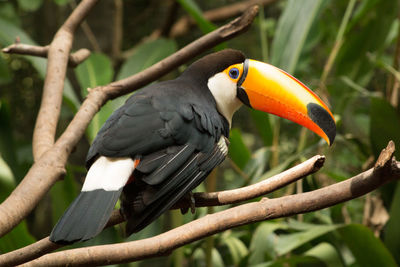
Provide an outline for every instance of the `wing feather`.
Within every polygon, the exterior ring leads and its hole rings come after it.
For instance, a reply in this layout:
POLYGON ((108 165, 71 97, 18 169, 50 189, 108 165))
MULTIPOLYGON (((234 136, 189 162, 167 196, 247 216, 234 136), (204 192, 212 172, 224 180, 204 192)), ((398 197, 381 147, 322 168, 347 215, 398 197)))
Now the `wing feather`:
MULTIPOLYGON (((226 154, 219 146, 216 142, 213 150, 207 153, 200 152, 192 153, 190 158, 171 175, 160 184, 151 185, 147 184, 138 185, 138 183, 133 183, 126 186, 123 191, 123 200, 122 205, 124 213, 128 220, 126 232, 129 234, 139 231, 152 222, 172 206, 179 200, 196 187, 204 180, 211 171, 225 159, 226 154), (136 191, 138 187, 142 187, 139 191, 134 193, 131 191, 136 191)), ((146 181, 146 177, 142 177, 140 181, 146 181)))

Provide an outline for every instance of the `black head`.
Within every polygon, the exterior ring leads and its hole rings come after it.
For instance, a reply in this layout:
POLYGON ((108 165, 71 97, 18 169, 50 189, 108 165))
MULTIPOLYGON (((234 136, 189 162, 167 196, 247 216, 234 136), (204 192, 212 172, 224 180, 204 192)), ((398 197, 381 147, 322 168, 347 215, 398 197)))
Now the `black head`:
POLYGON ((221 72, 231 65, 244 62, 245 60, 245 55, 240 51, 232 49, 224 49, 224 50, 207 55, 198 60, 193 63, 182 73, 181 77, 189 77, 193 80, 197 80, 200 82, 206 82, 211 77, 220 72, 221 72))

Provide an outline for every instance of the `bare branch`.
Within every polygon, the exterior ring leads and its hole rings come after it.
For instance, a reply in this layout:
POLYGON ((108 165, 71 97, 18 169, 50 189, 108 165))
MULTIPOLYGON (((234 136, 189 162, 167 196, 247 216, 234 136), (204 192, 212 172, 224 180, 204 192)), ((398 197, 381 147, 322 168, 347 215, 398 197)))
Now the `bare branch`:
POLYGON ((43 90, 42 101, 37 118, 33 136, 33 154, 36 161, 48 150, 53 146, 55 138, 56 129, 61 108, 62 96, 68 61, 69 54, 72 46, 73 34, 77 27, 97 2, 97 0, 83 0, 71 14, 57 32, 49 47, 48 54, 48 61, 43 90))
MULTIPOLYGON (((194 197, 196 207, 223 205, 238 203, 244 201, 250 200, 257 197, 270 193, 288 184, 317 171, 323 166, 325 158, 324 156, 317 155, 300 164, 272 177, 252 185, 236 189, 210 193, 194 193, 193 197, 194 197)), ((46 237, 32 244, 17 250, 1 255, 0 256, 0 266, 12 266, 24 263, 37 258, 63 246, 51 242, 48 237, 46 237)), ((106 226, 109 227, 121 223, 125 220, 118 209, 114 211, 106 226)), ((173 209, 182 208, 189 208, 189 202, 182 200, 173 207, 173 209)))
POLYGON ((245 204, 206 216, 154 237, 141 240, 117 244, 98 246, 68 250, 46 255, 24 266, 53 266, 66 265, 70 266, 85 265, 106 265, 136 261, 146 258, 159 256, 167 254, 175 249, 184 245, 225 230, 242 225, 318 210, 358 197, 376 189, 387 182, 400 179, 400 162, 393 161, 394 143, 390 142, 385 152, 389 157, 383 156, 375 167, 349 179, 314 191, 281 197, 274 199, 263 199, 257 202, 245 204))
MULTIPOLYGON (((206 19, 214 22, 228 19, 243 13, 248 9, 255 5, 259 5, 263 6, 271 4, 278 0, 248 0, 239 2, 226 6, 206 11, 203 14, 206 19)), ((195 25, 195 21, 189 16, 185 16, 180 19, 172 25, 168 25, 169 22, 171 22, 172 17, 176 11, 173 6, 171 9, 172 14, 169 14, 169 20, 167 17, 167 22, 162 28, 154 30, 150 35, 142 39, 141 43, 145 41, 157 39, 161 36, 163 36, 169 32, 169 37, 175 38, 184 34, 188 32, 191 27, 195 25)), ((127 59, 135 52, 136 46, 121 53, 121 59, 127 59)), ((178 5, 175 0, 173 0, 174 5, 178 5)))
POLYGON ((64 133, 60 137, 55 144, 38 159, 31 168, 23 180, 10 195, 0 206, 0 237, 7 233, 29 214, 32 210, 48 191, 51 187, 65 172, 64 167, 69 155, 75 146, 82 137, 89 123, 100 108, 107 100, 132 91, 141 87, 159 78, 168 72, 206 50, 247 30, 250 26, 258 11, 256 6, 247 10, 242 16, 210 33, 193 42, 175 53, 149 68, 137 74, 130 77, 103 87, 99 87, 92 89, 64 133))
MULTIPOLYGON (((36 46, 24 44, 16 43, 2 49, 3 54, 4 53, 10 53, 16 54, 36 56, 40 57, 47 58, 49 47, 50 46, 36 46)), ((70 54, 68 60, 68 66, 71 67, 76 67, 90 56, 90 51, 87 49, 80 49, 75 52, 70 54)))
MULTIPOLYGON (((238 15, 250 7, 250 6, 257 5, 263 6, 271 4, 277 0, 246 0, 248 1, 243 1, 228 5, 218 8, 206 11, 203 14, 206 19, 213 22, 225 20, 238 15)), ((169 37, 175 38, 184 34, 188 32, 193 25, 195 25, 195 21, 189 16, 185 16, 180 19, 173 25, 169 37)))
MULTIPOLYGON (((196 207, 215 206, 225 205, 237 203, 245 201, 268 194, 298 180, 299 179, 313 173, 317 172, 323 165, 325 161, 325 157, 323 156, 317 155, 304 162, 281 173, 257 183, 236 189, 210 193, 194 193, 196 207)), ((176 208, 188 208, 190 204, 186 201, 177 202, 176 208)))
POLYGON ((201 37, 194 42, 190 43, 182 49, 164 59, 145 70, 139 73, 122 80, 112 83, 107 86, 103 86, 101 90, 107 93, 112 98, 114 98, 132 91, 141 87, 169 72, 171 69, 165 67, 166 64, 174 68, 190 60, 193 56, 198 55, 220 43, 232 38, 242 33, 248 29, 258 12, 258 6, 253 6, 245 11, 242 16, 223 26, 201 37))

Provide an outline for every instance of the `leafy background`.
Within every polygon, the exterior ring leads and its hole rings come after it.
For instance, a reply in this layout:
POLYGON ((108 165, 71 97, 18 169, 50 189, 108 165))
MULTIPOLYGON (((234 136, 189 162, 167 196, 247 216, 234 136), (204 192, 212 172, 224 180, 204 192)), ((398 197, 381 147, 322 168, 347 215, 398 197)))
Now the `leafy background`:
MULTIPOLYGON (((312 0, 281 0, 262 8, 256 20, 248 32, 216 48, 230 47, 242 50, 251 58, 269 62, 293 74, 318 93, 331 106, 337 121, 338 131, 335 143, 330 148, 315 135, 285 120, 244 108, 236 115, 231 133, 229 159, 199 187, 199 191, 235 188, 267 178, 317 153, 327 155, 326 165, 321 171, 268 196, 273 197, 313 190, 348 178, 371 167, 378 154, 391 138, 400 147, 399 84, 400 80, 399 65, 400 44, 399 3, 393 0, 340 0, 334 1, 312 0)), ((170 256, 124 265, 131 266, 244 266, 397 266, 400 262, 400 183, 392 183, 366 196, 317 212, 245 226, 227 231, 188 245, 175 251, 170 256)), ((172 37, 167 35, 154 39, 145 37, 162 25, 172 1, 157 1, 132 0, 123 2, 123 52, 119 56, 112 52, 113 35, 114 1, 101 1, 85 21, 96 37, 95 43, 88 41, 87 32, 80 30, 76 35, 75 48, 87 47, 94 51, 88 60, 76 68, 68 72, 58 133, 63 131, 87 93, 87 89, 129 76, 146 68, 203 34, 212 30, 225 21, 211 22, 206 20, 203 11, 231 4, 238 1, 226 0, 210 1, 179 0, 176 18, 184 15, 192 17, 196 25, 184 35, 172 37)), ((23 177, 32 163, 31 139, 36 115, 38 111, 46 66, 46 59, 0 53, 0 201, 4 200, 23 177)), ((10 233, 0 240, 0 252, 7 252, 29 244, 49 234, 53 225, 78 193, 85 174, 83 163, 88 146, 103 123, 113 110, 122 104, 126 96, 107 103, 96 116, 68 162, 66 179, 57 183, 29 217, 10 233)), ((23 43, 46 45, 76 3, 70 0, 20 0, 16 1, 0 1, 0 46, 5 47, 14 42, 16 37, 23 43)), ((134 240, 156 235, 170 228, 227 207, 198 208, 195 215, 182 215, 177 211, 170 212, 136 235, 124 239, 122 227, 109 228, 94 240, 74 245, 77 247, 134 240)), ((162 78, 169 79, 176 77, 184 66, 162 78)))

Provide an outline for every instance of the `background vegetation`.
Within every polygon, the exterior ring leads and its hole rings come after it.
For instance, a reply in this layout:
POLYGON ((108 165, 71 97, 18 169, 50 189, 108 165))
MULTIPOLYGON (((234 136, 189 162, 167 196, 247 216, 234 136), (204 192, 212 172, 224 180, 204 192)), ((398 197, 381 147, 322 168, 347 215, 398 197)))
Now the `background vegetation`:
MULTIPOLYGON (((323 170, 267 197, 273 197, 311 190, 343 180, 371 167, 378 154, 391 138, 400 147, 399 83, 400 37, 399 2, 394 0, 302 0, 281 0, 265 6, 248 32, 216 48, 229 47, 242 50, 248 57, 271 63, 295 75, 329 103, 337 121, 338 131, 335 143, 330 148, 315 135, 290 122, 244 108, 236 115, 231 134, 230 158, 197 189, 212 191, 238 187, 264 179, 318 153, 326 155, 327 159, 323 170)), ((264 222, 234 229, 194 243, 177 250, 170 257, 129 264, 133 266, 149 264, 183 266, 312 266, 316 265, 337 266, 397 266, 400 261, 400 185, 393 183, 374 193, 321 211, 290 218, 264 222)), ((178 0, 177 4, 172 1, 100 1, 78 34, 74 45, 76 49, 86 47, 94 51, 88 60, 76 68, 69 71, 59 129, 63 130, 87 93, 87 89, 129 76, 155 63, 224 21, 208 21, 201 12, 236 3, 228 0, 206 1, 178 0), (173 22, 184 16, 191 16, 196 24, 188 31, 178 34, 165 27, 168 15, 174 9, 173 22), (123 33, 122 43, 118 42, 118 29, 123 33), (154 29, 166 29, 159 34, 154 34, 154 29), (121 27, 115 22, 122 18, 121 27)), ((32 163, 31 139, 35 120, 38 110, 46 65, 46 59, 0 53, 0 201, 4 200, 20 181, 32 163)), ((85 154, 98 129, 115 108, 121 105, 126 97, 122 97, 106 104, 91 123, 86 135, 70 158, 65 179, 54 186, 48 195, 27 219, 9 234, 0 239, 0 252, 6 252, 29 244, 49 234, 54 224, 77 194, 85 174, 83 166, 85 154)), ((15 1, 0 1, 0 46, 5 47, 14 42, 16 37, 23 43, 47 45, 76 2, 68 0, 19 0, 15 1)), ((196 215, 170 212, 141 232, 125 240, 133 240, 155 235, 175 226, 225 207, 197 209, 196 215)), ((106 229, 99 237, 76 246, 124 242, 122 227, 106 229)), ((169 79, 177 76, 184 67, 162 78, 169 79)))

